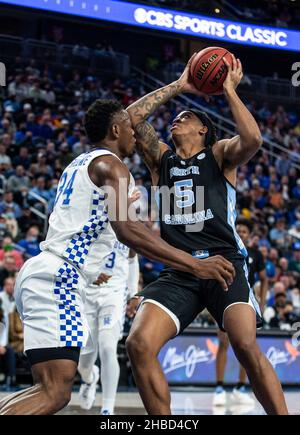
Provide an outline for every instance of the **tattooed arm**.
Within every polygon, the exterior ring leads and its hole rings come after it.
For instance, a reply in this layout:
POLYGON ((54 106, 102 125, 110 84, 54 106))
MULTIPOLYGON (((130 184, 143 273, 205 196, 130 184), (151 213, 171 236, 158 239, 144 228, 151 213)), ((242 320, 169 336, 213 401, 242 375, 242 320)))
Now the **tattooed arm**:
POLYGON ((160 160, 163 153, 168 149, 167 145, 160 141, 153 127, 148 122, 144 121, 162 105, 166 103, 172 98, 181 93, 187 92, 206 97, 205 95, 197 90, 192 83, 189 69, 194 56, 192 56, 185 68, 180 78, 172 83, 148 94, 137 101, 128 107, 127 110, 130 116, 136 135, 138 152, 140 153, 152 174, 153 181, 157 181, 157 177, 159 170, 160 160))
POLYGON ((180 83, 174 82, 145 96, 127 108, 127 110, 130 116, 135 133, 137 151, 142 157, 145 163, 151 172, 153 184, 157 185, 159 173, 160 162, 162 154, 169 148, 166 144, 160 141, 154 129, 146 119, 161 105, 165 104, 168 100, 177 95, 180 91, 180 83))
POLYGON ((146 121, 142 121, 135 126, 136 147, 138 152, 149 169, 152 177, 153 185, 158 185, 159 171, 161 157, 165 151, 169 149, 168 145, 160 141, 154 129, 151 124, 146 121))
POLYGON ((180 80, 178 80, 146 95, 135 102, 128 107, 127 112, 129 113, 134 129, 136 125, 145 120, 153 113, 162 105, 166 103, 172 98, 176 96, 181 92, 182 88, 180 80))
POLYGON ((192 81, 190 73, 190 66, 196 53, 195 53, 188 62, 182 74, 179 79, 165 86, 146 95, 128 107, 127 110, 130 116, 134 129, 140 122, 144 121, 162 105, 168 102, 172 98, 181 93, 192 93, 203 97, 208 101, 208 96, 198 90, 197 90, 192 81))

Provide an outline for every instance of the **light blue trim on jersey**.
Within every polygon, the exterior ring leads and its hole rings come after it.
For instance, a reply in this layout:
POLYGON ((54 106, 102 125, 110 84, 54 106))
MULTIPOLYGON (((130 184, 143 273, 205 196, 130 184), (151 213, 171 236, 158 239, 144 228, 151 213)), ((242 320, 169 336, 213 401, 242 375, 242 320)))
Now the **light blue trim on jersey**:
POLYGON ((234 188, 227 182, 226 181, 227 193, 227 223, 231 226, 237 245, 238 248, 238 252, 246 258, 248 255, 247 249, 239 236, 236 230, 235 224, 237 215, 236 212, 236 192, 234 188))
POLYGON ((246 262, 247 261, 244 261, 243 268, 245 272, 245 275, 249 289, 249 297, 257 313, 261 318, 262 316, 261 311, 258 303, 255 296, 252 288, 250 285, 248 278, 248 268, 246 262))
POLYGON ((125 291, 124 289, 123 298, 123 315, 121 320, 121 324, 120 339, 122 338, 124 333, 124 329, 126 317, 126 310, 128 297, 129 291, 128 293, 128 288, 127 285, 125 291))
POLYGON ((91 217, 87 223, 83 226, 82 231, 74 235, 67 247, 63 255, 63 257, 80 269, 83 267, 90 248, 91 244, 97 240, 101 232, 106 228, 108 221, 107 211, 105 209, 105 197, 95 190, 93 191, 91 217))
POLYGON ((209 251, 205 250, 198 250, 196 251, 192 251, 192 256, 195 258, 201 259, 208 258, 209 256, 209 251))
POLYGON ((155 200, 159 211, 160 209, 160 197, 159 190, 158 188, 155 192, 155 196, 154 194, 155 200))

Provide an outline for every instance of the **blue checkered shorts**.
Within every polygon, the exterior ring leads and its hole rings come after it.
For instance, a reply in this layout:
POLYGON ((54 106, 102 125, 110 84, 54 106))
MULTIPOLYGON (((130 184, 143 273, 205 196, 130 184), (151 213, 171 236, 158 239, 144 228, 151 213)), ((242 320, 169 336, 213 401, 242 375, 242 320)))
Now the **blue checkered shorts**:
POLYGON ((89 331, 86 320, 81 295, 87 284, 82 274, 73 265, 52 253, 45 251, 25 263, 18 276, 15 287, 15 297, 18 310, 24 325, 24 350, 58 347, 84 347, 89 335, 89 331))

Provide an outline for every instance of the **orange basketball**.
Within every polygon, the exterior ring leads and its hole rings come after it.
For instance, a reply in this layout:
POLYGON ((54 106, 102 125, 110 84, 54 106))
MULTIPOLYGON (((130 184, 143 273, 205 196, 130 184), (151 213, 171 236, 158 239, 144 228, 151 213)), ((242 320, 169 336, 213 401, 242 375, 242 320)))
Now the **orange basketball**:
POLYGON ((227 67, 223 60, 224 56, 232 66, 232 60, 231 53, 226 49, 219 47, 209 47, 197 53, 191 64, 190 69, 191 75, 196 88, 208 95, 218 95, 223 93, 223 83, 227 75, 227 67))

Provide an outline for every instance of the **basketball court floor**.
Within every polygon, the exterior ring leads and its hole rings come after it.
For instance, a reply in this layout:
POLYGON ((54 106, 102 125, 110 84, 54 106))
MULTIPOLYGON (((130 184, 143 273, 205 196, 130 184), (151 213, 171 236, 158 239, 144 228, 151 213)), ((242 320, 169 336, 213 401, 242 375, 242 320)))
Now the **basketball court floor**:
MULTIPOLYGON (((227 407, 212 407, 213 390, 194 388, 178 388, 172 390, 172 413, 175 415, 261 415, 266 414, 257 401, 253 407, 237 405, 230 402, 230 390, 228 396, 227 407)), ((117 397, 115 415, 146 415, 140 398, 137 392, 119 392, 117 397)), ((70 404, 58 414, 63 415, 99 415, 101 404, 101 393, 97 393, 95 405, 91 410, 85 411, 80 408, 79 403, 78 392, 74 392, 70 404)), ((292 390, 284 392, 290 414, 296 415, 300 415, 300 390, 292 390)), ((8 395, 6 392, 0 391, 0 400, 8 395)))
MULTIPOLYGON (((227 407, 212 407, 213 390, 195 389, 177 389, 172 391, 172 413, 180 415, 261 415, 265 413, 260 404, 255 400, 255 407, 237 405, 230 402, 230 390, 227 396, 227 407)), ((115 411, 117 415, 143 415, 145 412, 139 395, 135 392, 119 392, 117 398, 115 411)), ((71 414, 75 415, 82 414, 91 414, 95 415, 99 414, 101 403, 101 394, 98 392, 95 406, 89 411, 83 411, 79 406, 78 393, 73 393, 72 399, 69 406, 59 413, 62 414, 71 414)), ((292 414, 296 414, 300 415, 300 391, 293 390, 285 393, 289 411, 292 414)))

